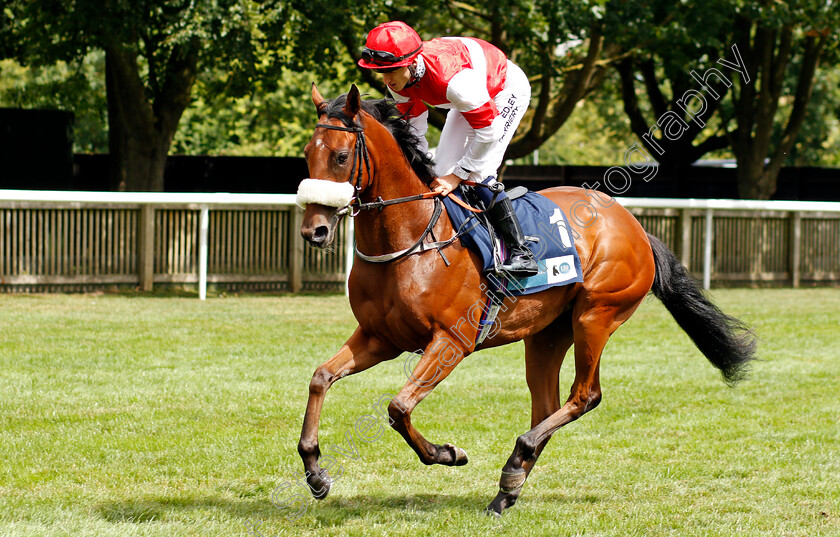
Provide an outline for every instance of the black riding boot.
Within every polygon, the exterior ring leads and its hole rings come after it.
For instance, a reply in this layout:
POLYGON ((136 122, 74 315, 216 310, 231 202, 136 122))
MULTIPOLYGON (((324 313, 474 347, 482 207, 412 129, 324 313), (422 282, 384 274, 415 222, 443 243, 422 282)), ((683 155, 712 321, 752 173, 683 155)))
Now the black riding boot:
POLYGON ((497 229, 509 251, 508 259, 501 265, 502 269, 517 276, 524 277, 536 275, 539 271, 537 263, 531 251, 525 244, 525 238, 510 199, 506 197, 495 203, 488 213, 493 225, 497 229))

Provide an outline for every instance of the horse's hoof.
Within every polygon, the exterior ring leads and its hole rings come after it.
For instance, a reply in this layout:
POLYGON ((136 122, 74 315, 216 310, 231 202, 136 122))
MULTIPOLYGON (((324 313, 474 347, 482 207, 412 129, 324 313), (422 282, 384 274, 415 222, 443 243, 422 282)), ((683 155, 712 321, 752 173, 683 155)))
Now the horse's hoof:
POLYGON ((484 513, 497 517, 501 517, 504 510, 510 508, 518 501, 519 491, 512 493, 500 490, 496 496, 486 509, 484 513))
POLYGON ((329 475, 326 470, 322 470, 316 475, 310 475, 307 480, 312 496, 317 500, 322 500, 326 498, 330 491, 332 482, 329 477, 329 475))
POLYGON ((499 492, 492 502, 489 504, 485 510, 485 514, 492 516, 496 518, 500 518, 505 507, 504 503, 507 495, 501 492, 499 492))
POLYGON ((466 451, 461 448, 459 448, 450 443, 447 443, 442 446, 448 449, 453 453, 453 459, 452 466, 462 466, 468 464, 468 457, 466 451))
POLYGON ((314 490, 312 491, 313 497, 317 500, 324 500, 328 495, 331 488, 331 484, 325 483, 321 490, 320 488, 318 494, 314 490))

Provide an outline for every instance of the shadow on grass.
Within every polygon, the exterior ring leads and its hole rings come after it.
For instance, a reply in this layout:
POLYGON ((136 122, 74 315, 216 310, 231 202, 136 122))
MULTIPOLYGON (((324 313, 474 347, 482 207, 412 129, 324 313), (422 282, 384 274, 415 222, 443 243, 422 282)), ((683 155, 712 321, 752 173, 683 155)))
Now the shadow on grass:
POLYGON ((245 517, 273 518, 282 517, 283 513, 275 506, 269 502, 250 499, 229 499, 216 497, 204 498, 158 497, 154 498, 103 503, 94 507, 94 511, 104 520, 114 523, 137 523, 160 522, 182 518, 186 512, 207 513, 215 511, 223 511, 228 513, 233 517, 245 517))
MULTIPOLYGON (((154 498, 102 503, 93 509, 102 519, 114 523, 136 523, 160 522, 182 518, 185 513, 223 511, 233 517, 269 520, 287 520, 290 514, 288 510, 279 508, 266 499, 243 498, 231 499, 217 497, 205 498, 158 497, 154 498)), ((368 516, 373 512, 411 513, 436 511, 442 509, 472 511, 480 511, 489 500, 479 496, 472 497, 447 494, 419 494, 399 496, 377 496, 333 497, 321 502, 311 500, 305 513, 296 523, 290 520, 290 524, 307 524, 306 520, 313 517, 325 524, 336 525, 346 520, 368 516)))
MULTIPOLYGON (((315 522, 320 526, 340 526, 351 520, 374 516, 388 520, 418 516, 424 517, 430 513, 442 511, 457 511, 480 514, 493 498, 493 494, 478 494, 470 495, 422 493, 390 496, 374 496, 360 495, 349 497, 332 497, 322 502, 311 500, 304 514, 295 521, 289 511, 279 508, 266 499, 245 498, 229 499, 216 497, 204 498, 161 497, 142 500, 104 503, 96 506, 94 510, 102 519, 114 523, 130 523, 139 524, 180 519, 192 512, 199 513, 200 518, 213 511, 223 511, 235 518, 278 522, 291 528, 308 526, 315 522)), ((522 506, 513 509, 527 509, 527 503, 539 509, 547 504, 560 505, 589 504, 601 502, 600 498, 591 495, 565 496, 558 493, 548 493, 525 497, 521 500, 522 506)))
MULTIPOLYGON (((425 516, 431 513, 443 511, 457 511, 467 514, 482 515, 495 494, 472 494, 468 495, 423 493, 417 494, 372 497, 360 495, 346 498, 331 498, 322 503, 312 503, 304 516, 296 524, 311 524, 306 518, 313 519, 322 527, 339 526, 354 519, 369 517, 373 514, 384 520, 393 520, 425 516)), ((549 506, 592 504, 600 502, 601 498, 593 495, 565 496, 559 493, 550 493, 524 496, 513 510, 528 509, 528 504, 539 509, 549 506)))

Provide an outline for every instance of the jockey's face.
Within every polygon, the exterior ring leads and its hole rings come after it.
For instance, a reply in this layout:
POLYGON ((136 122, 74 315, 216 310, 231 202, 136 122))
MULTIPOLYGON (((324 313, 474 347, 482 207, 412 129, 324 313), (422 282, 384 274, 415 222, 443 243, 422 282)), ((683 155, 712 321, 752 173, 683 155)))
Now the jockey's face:
POLYGON ((411 74, 408 66, 402 66, 404 67, 399 67, 392 71, 379 71, 383 78, 383 82, 392 90, 398 92, 404 89, 410 79, 411 74))

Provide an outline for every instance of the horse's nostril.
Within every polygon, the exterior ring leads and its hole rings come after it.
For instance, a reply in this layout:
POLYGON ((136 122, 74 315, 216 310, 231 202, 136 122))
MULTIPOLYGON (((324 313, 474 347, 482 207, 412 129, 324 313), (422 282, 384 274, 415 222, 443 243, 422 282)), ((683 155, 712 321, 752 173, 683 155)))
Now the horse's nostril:
POLYGON ((329 228, 326 226, 318 226, 315 230, 312 236, 311 241, 318 244, 322 243, 326 241, 329 234, 329 228))

